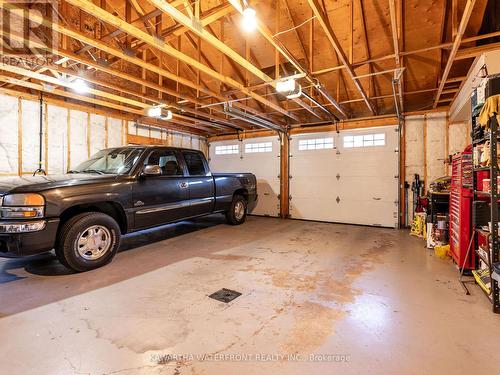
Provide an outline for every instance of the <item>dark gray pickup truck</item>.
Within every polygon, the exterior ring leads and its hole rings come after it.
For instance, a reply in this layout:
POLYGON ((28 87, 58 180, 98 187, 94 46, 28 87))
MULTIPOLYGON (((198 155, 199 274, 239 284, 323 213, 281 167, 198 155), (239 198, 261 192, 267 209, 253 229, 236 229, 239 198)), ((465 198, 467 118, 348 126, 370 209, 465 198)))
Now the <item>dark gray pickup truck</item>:
POLYGON ((58 258, 66 267, 79 272, 97 268, 111 261, 118 249, 121 235, 165 224, 215 213, 225 213, 228 224, 236 225, 244 222, 247 214, 253 209, 257 201, 256 178, 251 173, 231 174, 212 174, 203 153, 194 150, 156 146, 129 146, 103 150, 64 175, 0 178, 0 256, 9 257, 32 255, 55 249, 58 258))

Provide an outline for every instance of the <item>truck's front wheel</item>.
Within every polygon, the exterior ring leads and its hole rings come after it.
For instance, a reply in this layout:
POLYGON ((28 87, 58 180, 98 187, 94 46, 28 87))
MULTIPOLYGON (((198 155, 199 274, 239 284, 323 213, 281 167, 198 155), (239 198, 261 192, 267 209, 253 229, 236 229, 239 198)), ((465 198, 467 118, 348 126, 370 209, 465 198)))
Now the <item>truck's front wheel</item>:
POLYGON ((71 269, 78 272, 82 272, 94 269, 102 266, 110 262, 115 255, 118 249, 120 241, 120 229, 116 221, 108 215, 98 212, 86 212, 73 217, 66 222, 61 229, 56 250, 56 255, 62 264, 71 269))
POLYGON ((233 198, 230 209, 226 213, 226 219, 227 223, 233 225, 237 225, 241 224, 245 221, 247 213, 247 202, 243 196, 239 195, 235 195, 233 198))

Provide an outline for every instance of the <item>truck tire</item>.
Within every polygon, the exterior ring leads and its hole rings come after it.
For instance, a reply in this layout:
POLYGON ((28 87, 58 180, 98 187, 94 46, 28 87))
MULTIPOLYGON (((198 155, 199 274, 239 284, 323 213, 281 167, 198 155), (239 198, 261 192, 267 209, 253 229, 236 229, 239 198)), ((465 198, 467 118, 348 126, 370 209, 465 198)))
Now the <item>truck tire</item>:
POLYGON ((226 220, 228 224, 233 225, 238 225, 243 224, 245 220, 247 215, 247 202, 243 196, 239 195, 235 195, 233 198, 230 209, 226 213, 226 220))
POLYGON ((119 226, 115 220, 110 216, 99 212, 85 212, 77 215, 68 220, 62 227, 59 233, 56 249, 56 253, 57 257, 62 264, 68 268, 77 272, 83 272, 98 268, 110 262, 115 255, 119 247, 121 234, 119 226))

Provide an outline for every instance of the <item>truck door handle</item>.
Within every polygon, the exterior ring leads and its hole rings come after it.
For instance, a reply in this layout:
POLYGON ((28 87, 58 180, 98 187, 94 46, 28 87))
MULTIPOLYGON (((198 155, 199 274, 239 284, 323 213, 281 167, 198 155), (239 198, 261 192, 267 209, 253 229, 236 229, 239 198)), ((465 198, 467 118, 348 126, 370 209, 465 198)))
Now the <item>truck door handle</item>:
POLYGON ((179 185, 179 187, 183 189, 188 188, 189 184, 186 182, 181 182, 179 185))

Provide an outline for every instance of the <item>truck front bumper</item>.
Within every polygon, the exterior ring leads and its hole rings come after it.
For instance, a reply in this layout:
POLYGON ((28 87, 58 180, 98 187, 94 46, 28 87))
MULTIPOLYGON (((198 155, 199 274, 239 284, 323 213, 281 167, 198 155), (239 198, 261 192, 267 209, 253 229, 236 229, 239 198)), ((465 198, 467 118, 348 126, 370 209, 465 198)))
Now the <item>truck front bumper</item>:
POLYGON ((0 222, 0 229, 2 229, 0 233, 0 257, 19 257, 33 255, 49 251, 54 248, 59 223, 59 219, 45 219, 43 228, 39 230, 28 232, 19 232, 7 233, 2 228, 7 225, 11 225, 14 223, 9 221, 0 222))

